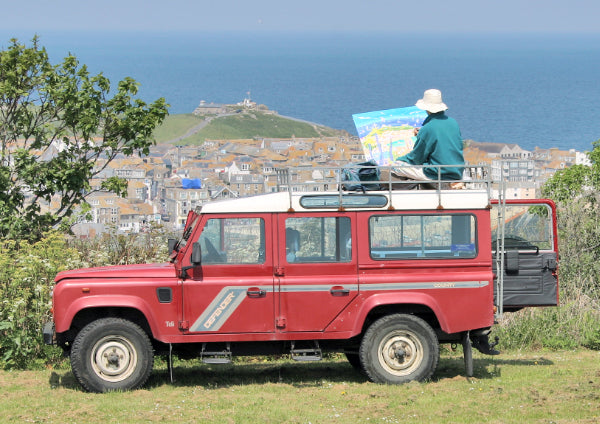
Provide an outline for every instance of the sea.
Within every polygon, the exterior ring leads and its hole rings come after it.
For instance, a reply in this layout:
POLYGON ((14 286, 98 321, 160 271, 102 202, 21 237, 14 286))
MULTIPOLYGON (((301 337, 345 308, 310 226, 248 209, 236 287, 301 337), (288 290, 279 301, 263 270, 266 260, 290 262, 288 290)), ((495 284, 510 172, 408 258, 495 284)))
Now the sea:
MULTIPOLYGON (((396 32, 365 33, 361 32, 264 33, 260 32, 49 32, 39 31, 39 42, 49 53, 51 62, 58 63, 68 54, 73 54, 94 74, 103 72, 115 87, 123 77, 133 77, 140 85, 138 96, 148 102, 163 96, 170 106, 170 114, 191 113, 201 101, 232 104, 248 98, 283 115, 344 130, 356 135, 352 114, 411 106, 430 88, 439 88, 449 109, 447 113, 459 122, 463 138, 482 142, 515 143, 527 150, 555 148, 566 150, 591 151, 594 141, 600 139, 600 34, 423 34, 396 32)), ((8 33, 0 29, 0 49, 6 49, 12 37, 30 46, 34 33, 8 33)))

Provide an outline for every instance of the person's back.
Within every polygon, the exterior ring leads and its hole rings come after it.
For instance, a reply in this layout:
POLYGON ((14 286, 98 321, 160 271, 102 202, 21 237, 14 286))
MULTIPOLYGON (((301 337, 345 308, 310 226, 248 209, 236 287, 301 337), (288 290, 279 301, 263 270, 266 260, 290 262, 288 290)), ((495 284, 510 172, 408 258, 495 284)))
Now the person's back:
POLYGON ((441 93, 438 89, 426 90, 423 98, 416 103, 417 107, 427 111, 428 115, 417 134, 417 138, 413 150, 404 156, 396 158, 394 175, 415 180, 436 180, 440 178, 444 180, 460 180, 462 176, 464 163, 462 138, 459 127, 456 121, 445 114, 447 107, 442 101, 441 93), (411 165, 424 165, 424 168, 409 167, 411 165), (428 168, 427 165, 434 165, 428 168))

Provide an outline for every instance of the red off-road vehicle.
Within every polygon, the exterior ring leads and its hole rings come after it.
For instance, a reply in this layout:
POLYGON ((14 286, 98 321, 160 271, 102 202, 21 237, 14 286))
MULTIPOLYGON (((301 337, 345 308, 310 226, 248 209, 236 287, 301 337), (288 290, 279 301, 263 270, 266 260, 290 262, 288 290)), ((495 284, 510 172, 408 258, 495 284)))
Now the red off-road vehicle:
POLYGON ((344 352, 350 363, 376 382, 397 383, 430 378, 437 367, 440 343, 461 343, 464 349, 467 375, 472 374, 471 345, 490 355, 498 353, 487 339, 497 313, 528 306, 558 305, 557 246, 554 204, 548 200, 494 202, 487 187, 447 191, 442 185, 432 190, 393 191, 391 183, 387 190, 350 193, 341 191, 296 191, 290 186, 281 192, 209 203, 189 214, 181 239, 171 245, 170 263, 105 267, 62 272, 57 275, 53 296, 54 321, 43 328, 46 342, 60 345, 70 356, 73 372, 84 388, 94 392, 136 388, 144 384, 152 371, 154 354, 197 356, 208 362, 227 362, 235 355, 290 353, 295 360, 320 360, 324 351, 344 352))

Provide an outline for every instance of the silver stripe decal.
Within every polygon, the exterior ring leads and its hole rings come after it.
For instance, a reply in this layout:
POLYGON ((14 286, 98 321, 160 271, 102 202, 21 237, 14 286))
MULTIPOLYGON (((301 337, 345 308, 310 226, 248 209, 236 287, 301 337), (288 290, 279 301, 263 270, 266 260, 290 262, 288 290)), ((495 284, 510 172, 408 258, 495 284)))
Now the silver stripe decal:
POLYGON ((438 282, 406 283, 382 283, 374 284, 364 283, 360 285, 360 291, 375 291, 404 290, 417 290, 440 289, 451 289, 474 288, 479 288, 489 286, 489 281, 440 281, 438 282))
MULTIPOLYGON (((227 320, 235 311, 247 295, 247 290, 251 287, 257 286, 230 286, 224 287, 189 329, 193 332, 206 331, 218 331, 227 320)), ((259 289, 269 292, 273 291, 272 286, 266 287, 259 287, 259 289)))
POLYGON ((284 286, 280 288, 280 292, 286 292, 284 293, 295 292, 329 292, 332 288, 336 286, 340 286, 346 289, 353 291, 357 291, 359 286, 356 284, 342 284, 344 283, 337 284, 333 284, 321 285, 290 285, 284 286))
MULTIPOLYGON (((489 285, 489 281, 438 281, 440 282, 386 283, 372 283, 353 284, 289 285, 281 287, 280 292, 289 293, 329 292, 334 286, 340 286, 351 291, 369 292, 376 291, 394 291, 444 289, 482 288, 489 285)), ((218 331, 247 296, 247 290, 253 286, 229 286, 223 288, 189 329, 191 332, 218 331)), ((273 286, 262 286, 258 289, 273 293, 273 286)))

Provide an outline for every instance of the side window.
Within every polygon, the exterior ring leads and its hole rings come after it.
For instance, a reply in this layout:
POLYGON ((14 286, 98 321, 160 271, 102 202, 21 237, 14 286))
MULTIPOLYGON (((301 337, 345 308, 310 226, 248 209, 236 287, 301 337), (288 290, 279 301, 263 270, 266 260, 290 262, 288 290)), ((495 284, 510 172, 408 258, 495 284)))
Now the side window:
POLYGON ((214 218, 208 220, 199 239, 202 252, 202 264, 259 264, 265 262, 264 221, 260 218, 214 218))
POLYGON ((350 262, 352 257, 351 234, 351 220, 347 217, 304 217, 302 218, 289 218, 285 220, 286 260, 290 263, 317 263, 350 262))
POLYGON ((370 251, 372 259, 386 259, 449 258, 476 258, 476 220, 473 215, 461 214, 455 215, 384 215, 371 217, 369 221, 370 251))
MULTIPOLYGON (((514 204, 506 204, 504 214, 504 245, 505 249, 527 250, 553 250, 553 236, 552 213, 549 206, 545 204, 534 205, 514 204)), ((494 249, 497 240, 498 218, 498 213, 492 213, 492 241, 494 249)), ((498 211, 498 205, 494 205, 494 212, 498 211)))

